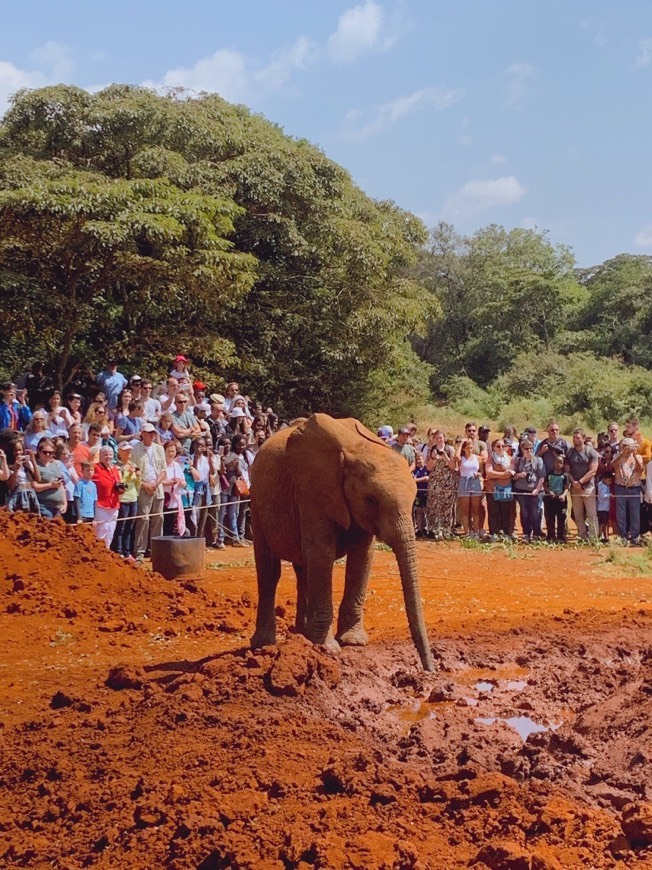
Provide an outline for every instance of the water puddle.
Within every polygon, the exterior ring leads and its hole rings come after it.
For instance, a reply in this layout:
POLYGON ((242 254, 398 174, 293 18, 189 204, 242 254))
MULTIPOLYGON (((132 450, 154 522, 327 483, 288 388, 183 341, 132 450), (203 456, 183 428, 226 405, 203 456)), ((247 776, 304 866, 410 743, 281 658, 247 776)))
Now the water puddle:
POLYGON ((497 722, 504 723, 516 731, 524 742, 532 734, 546 732, 550 730, 555 731, 560 727, 561 723, 554 723, 549 725, 545 725, 538 723, 531 718, 526 716, 515 716, 507 718, 493 717, 479 717, 474 720, 475 724, 491 725, 497 722))
POLYGON ((493 692, 495 687, 494 683, 486 680, 480 680, 474 684, 474 688, 479 692, 489 693, 493 692))
POLYGON ((505 689, 509 691, 521 691, 525 689, 528 685, 527 680, 514 679, 516 680, 507 680, 505 683, 505 689))
POLYGON ((402 722, 410 724, 415 724, 424 720, 437 718, 434 708, 435 704, 416 699, 411 707, 407 708, 401 705, 391 705, 387 708, 389 713, 393 713, 402 722))

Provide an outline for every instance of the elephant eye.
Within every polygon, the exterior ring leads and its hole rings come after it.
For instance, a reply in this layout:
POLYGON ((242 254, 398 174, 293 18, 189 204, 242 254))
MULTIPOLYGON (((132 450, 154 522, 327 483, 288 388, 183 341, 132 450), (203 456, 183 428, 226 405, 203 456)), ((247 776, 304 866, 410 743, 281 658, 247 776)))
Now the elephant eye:
POLYGON ((377 510, 379 504, 377 499, 375 496, 367 494, 365 497, 365 501, 367 506, 372 509, 377 510))

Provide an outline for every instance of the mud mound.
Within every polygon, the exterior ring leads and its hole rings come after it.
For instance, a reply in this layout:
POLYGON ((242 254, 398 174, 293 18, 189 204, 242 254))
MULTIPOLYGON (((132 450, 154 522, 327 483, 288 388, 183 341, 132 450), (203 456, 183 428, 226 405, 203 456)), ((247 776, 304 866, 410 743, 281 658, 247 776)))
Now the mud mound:
POLYGON ((210 600, 200 583, 167 581, 161 575, 126 564, 96 539, 92 529, 85 525, 68 526, 60 520, 44 521, 33 515, 12 514, 0 509, 0 611, 18 616, 53 616, 66 621, 77 636, 98 631, 113 633, 158 632, 165 637, 173 637, 185 632, 196 634, 215 631, 240 632, 248 624, 251 601, 226 601, 218 605, 210 600))
MULTIPOLYGON (((650 813, 645 801, 627 804, 619 815, 586 800, 577 802, 550 782, 522 772, 509 776, 500 771, 500 757, 518 759, 535 746, 532 735, 525 743, 511 728, 493 729, 477 721, 488 693, 460 682, 465 669, 457 667, 469 644, 452 640, 437 649, 446 671, 410 678, 408 666, 414 654, 410 646, 346 652, 339 662, 294 634, 281 646, 254 653, 246 649, 183 665, 165 662, 143 669, 117 665, 88 697, 76 698, 59 693, 42 715, 6 735, 9 763, 3 773, 0 800, 5 861, 14 865, 204 868, 393 868, 480 867, 503 868, 616 867, 617 857, 645 866, 650 813), (429 711, 415 721, 415 702, 429 711), (444 693, 445 701, 427 701, 444 693)), ((487 641, 475 643, 475 659, 485 670, 514 664, 487 641)), ((535 667, 528 683, 535 709, 541 696, 535 667)), ((552 650, 557 639, 553 634, 540 645, 552 650)))

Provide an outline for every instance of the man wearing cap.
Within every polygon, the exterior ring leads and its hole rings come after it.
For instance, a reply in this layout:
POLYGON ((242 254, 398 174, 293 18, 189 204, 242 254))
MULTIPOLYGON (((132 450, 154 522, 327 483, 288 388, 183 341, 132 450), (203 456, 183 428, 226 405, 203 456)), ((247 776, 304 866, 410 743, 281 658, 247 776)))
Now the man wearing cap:
POLYGON ((135 400, 143 401, 142 388, 143 380, 140 375, 133 375, 130 379, 129 383, 132 393, 132 398, 135 400))
POLYGON ((124 375, 117 370, 118 364, 117 360, 111 359, 108 363, 106 369, 97 376, 97 382, 101 390, 106 396, 109 409, 113 410, 117 407, 118 399, 120 392, 126 387, 128 382, 124 375))
POLYGON ((403 427, 398 434, 396 443, 392 444, 391 448, 404 457, 408 464, 410 472, 414 471, 416 464, 416 457, 414 449, 408 442, 412 431, 407 427, 403 427))
POLYGON ((194 401, 196 405, 203 403, 206 399, 207 385, 199 380, 193 381, 192 388, 194 397, 194 401))
POLYGON ((385 425, 380 427, 377 431, 378 437, 386 443, 389 443, 393 439, 394 435, 393 429, 390 425, 385 425))
POLYGON ((148 422, 143 425, 141 431, 141 441, 133 447, 132 461, 138 470, 140 485, 137 504, 137 515, 135 535, 135 549, 136 561, 142 563, 147 550, 150 537, 156 537, 162 535, 163 521, 164 490, 162 484, 166 477, 166 461, 164 449, 154 441, 156 430, 155 426, 148 422))

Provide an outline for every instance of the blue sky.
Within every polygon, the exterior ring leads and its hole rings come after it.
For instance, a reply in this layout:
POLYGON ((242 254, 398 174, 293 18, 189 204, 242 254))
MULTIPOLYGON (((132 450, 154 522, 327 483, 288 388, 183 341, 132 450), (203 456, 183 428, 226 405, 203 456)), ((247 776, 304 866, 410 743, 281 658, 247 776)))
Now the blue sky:
POLYGON ((282 126, 288 134, 309 139, 346 168, 371 197, 393 200, 421 217, 429 227, 444 218, 465 234, 491 223, 548 229, 552 240, 570 245, 580 266, 596 264, 624 251, 652 254, 652 197, 651 150, 652 3, 637 0, 617 4, 608 0, 531 0, 459 0, 445 3, 434 0, 244 0, 237 2, 144 2, 65 0, 23 3, 4 4, 0 44, 0 112, 15 89, 65 81, 94 90, 113 81, 216 91, 227 99, 243 103, 282 126))

